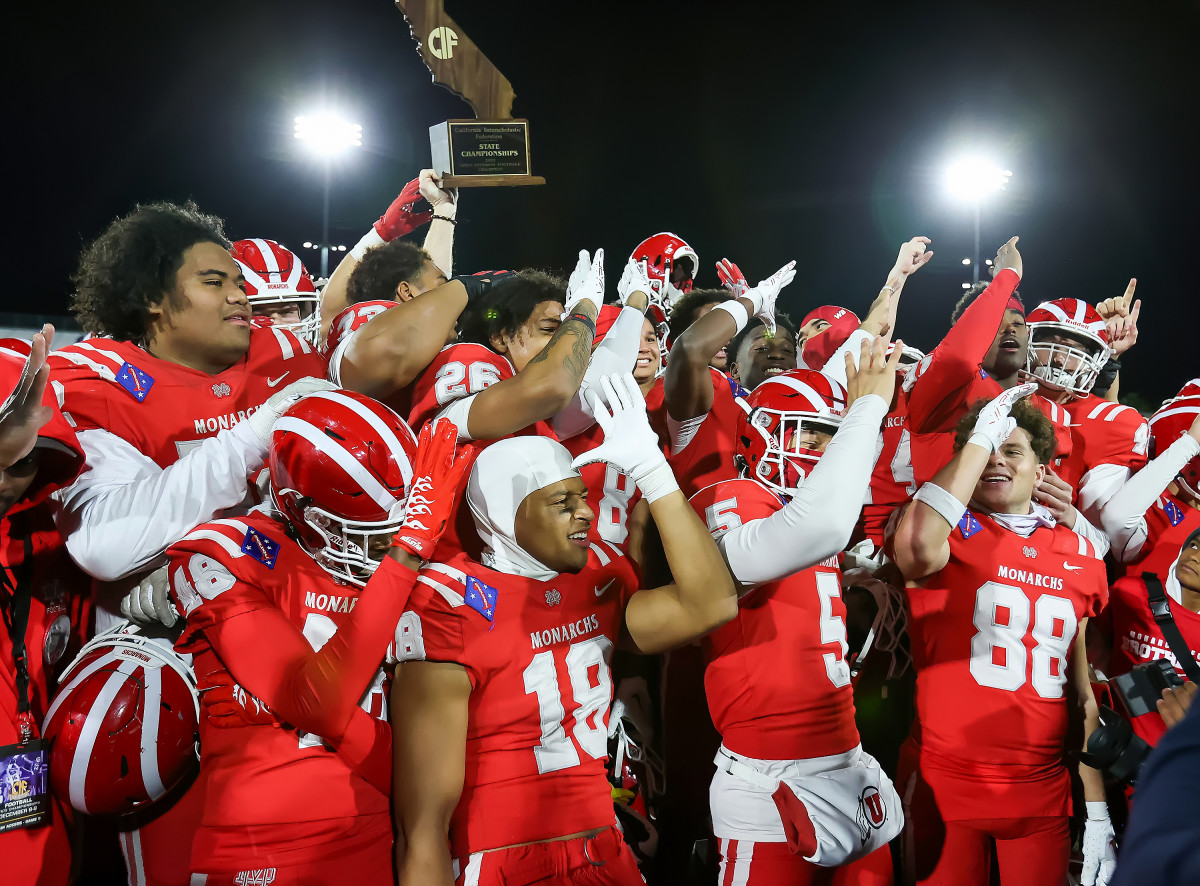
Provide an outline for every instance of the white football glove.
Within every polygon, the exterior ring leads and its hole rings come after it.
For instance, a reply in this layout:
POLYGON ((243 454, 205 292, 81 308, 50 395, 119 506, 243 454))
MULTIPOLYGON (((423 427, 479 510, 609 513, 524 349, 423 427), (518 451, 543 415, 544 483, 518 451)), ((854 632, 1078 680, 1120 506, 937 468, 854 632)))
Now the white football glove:
POLYGON ((740 296, 751 300, 754 305, 754 316, 760 319, 774 335, 776 331, 775 312, 776 302, 781 289, 792 282, 796 275, 795 269, 796 261, 791 261, 769 277, 762 281, 756 286, 743 292, 740 296))
POLYGON ((593 414, 604 433, 604 443, 574 459, 571 465, 577 469, 585 465, 602 461, 613 465, 634 480, 647 502, 651 503, 679 488, 674 476, 659 445, 657 436, 649 426, 644 398, 630 371, 601 377, 598 391, 591 389, 586 394, 593 414))
POLYGON ((644 262, 630 258, 617 285, 618 299, 618 305, 627 306, 630 295, 636 292, 641 292, 646 296, 648 301, 653 299, 654 293, 649 280, 644 262))
POLYGON ((120 611, 123 616, 142 628, 160 624, 168 628, 173 627, 180 618, 179 614, 169 596, 168 589, 168 567, 164 566, 153 571, 143 578, 120 602, 120 611))
POLYGON ((1114 840, 1115 833, 1105 804, 1101 801, 1086 802, 1088 809, 1082 844, 1083 862, 1081 874, 1081 886, 1108 886, 1116 868, 1116 856, 1114 840))
POLYGON ((306 395, 323 391, 335 390, 339 387, 328 380, 312 377, 305 377, 290 384, 273 395, 252 414, 246 420, 265 447, 269 447, 272 429, 275 422, 279 417, 300 399, 306 395))
POLYGON ((579 302, 584 299, 590 299, 598 310, 603 303, 605 283, 603 261, 605 251, 601 248, 596 250, 594 258, 590 258, 587 250, 581 250, 577 264, 568 281, 564 305, 565 309, 564 318, 571 313, 579 302))
POLYGON ((1037 383, 1026 383, 1007 389, 981 409, 976 424, 968 441, 994 452, 1004 443, 1016 428, 1017 422, 1010 415, 1011 409, 1016 401, 1035 392, 1038 388, 1037 383))

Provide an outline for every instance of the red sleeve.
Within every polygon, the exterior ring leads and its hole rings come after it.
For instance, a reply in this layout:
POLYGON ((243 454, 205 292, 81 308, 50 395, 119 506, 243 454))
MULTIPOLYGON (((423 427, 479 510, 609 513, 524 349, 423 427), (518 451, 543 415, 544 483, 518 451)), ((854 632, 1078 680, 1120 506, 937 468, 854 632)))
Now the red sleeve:
POLYGON ((412 384, 412 410, 408 418, 411 427, 418 429, 453 401, 476 394, 493 384, 514 376, 514 371, 506 358, 481 345, 469 343, 451 345, 443 349, 412 384))
POLYGON ((909 426, 912 433, 921 433, 938 429, 948 414, 959 410, 964 391, 980 368, 1002 322, 1007 304, 1019 281, 1016 271, 1005 269, 998 273, 986 290, 967 308, 938 345, 919 365, 908 393, 909 426))
POLYGON ((178 648, 186 650, 200 631, 236 681, 268 705, 282 719, 300 729, 332 739, 342 735, 367 684, 380 665, 417 575, 388 557, 368 582, 349 619, 319 651, 314 651, 297 626, 261 591, 238 579, 216 557, 173 551, 169 568, 172 594, 187 612, 188 626, 178 648))
POLYGON ((1132 407, 1104 401, 1093 409, 1101 413, 1093 418, 1090 414, 1079 418, 1092 418, 1082 427, 1088 469, 1101 464, 1111 464, 1130 468, 1134 472, 1140 470, 1147 462, 1150 431, 1148 422, 1132 407))
POLYGON ((463 602, 462 585, 443 574, 430 570, 422 570, 421 577, 415 586, 396 633, 395 653, 398 661, 427 661, 457 664, 465 668, 473 688, 483 683, 484 675, 471 651, 471 638, 487 633, 491 625, 484 616, 463 602))
POLYGON ((346 728, 340 737, 329 741, 340 758, 357 773, 387 797, 392 793, 392 733, 388 722, 377 719, 361 708, 356 707, 346 728))

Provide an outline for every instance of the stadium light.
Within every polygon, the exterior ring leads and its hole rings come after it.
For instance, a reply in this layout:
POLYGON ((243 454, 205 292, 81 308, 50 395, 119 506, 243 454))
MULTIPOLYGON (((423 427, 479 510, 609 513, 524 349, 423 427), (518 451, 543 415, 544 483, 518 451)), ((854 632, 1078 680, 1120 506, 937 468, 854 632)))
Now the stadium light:
POLYGON ((328 276, 330 199, 331 161, 334 156, 354 147, 361 147, 363 143, 363 128, 361 124, 348 122, 335 113, 321 112, 321 113, 295 116, 293 137, 301 142, 315 154, 323 159, 324 179, 323 210, 320 267, 320 277, 328 276))
POLYGON ((319 114, 296 116, 294 120, 294 138, 302 141, 313 151, 322 155, 333 155, 351 147, 361 147, 363 127, 359 124, 346 121, 334 114, 323 113, 319 114))
POLYGON ((970 204, 974 211, 974 260, 963 259, 963 265, 972 264, 974 283, 979 281, 981 218, 981 205, 986 197, 998 191, 1005 190, 1013 175, 1012 170, 1004 168, 984 157, 975 156, 960 158, 946 168, 946 189, 952 198, 970 204))
POLYGON ((972 259, 968 257, 964 257, 961 261, 961 265, 967 266, 972 264, 972 259))

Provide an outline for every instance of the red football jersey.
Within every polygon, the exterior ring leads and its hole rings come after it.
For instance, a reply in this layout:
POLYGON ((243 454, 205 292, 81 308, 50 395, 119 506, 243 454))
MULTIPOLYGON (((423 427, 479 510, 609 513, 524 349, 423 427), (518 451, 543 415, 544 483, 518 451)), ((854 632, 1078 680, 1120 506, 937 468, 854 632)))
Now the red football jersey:
POLYGON ((1141 469, 1147 462, 1150 431, 1148 422, 1133 408, 1090 395, 1070 403, 1072 445, 1069 456, 1056 472, 1076 489, 1077 497, 1091 506, 1096 498, 1105 502, 1131 474, 1141 469))
MULTIPOLYGON (((399 304, 399 302, 382 300, 375 300, 357 303, 349 306, 337 314, 330 325, 329 331, 322 350, 326 355, 332 355, 342 343, 349 339, 351 333, 364 326, 374 317, 399 304)), ((331 356, 331 366, 333 361, 331 356)))
POLYGON ((610 661, 621 630, 625 605, 637 585, 631 565, 614 547, 603 542, 592 545, 587 567, 577 575, 562 574, 543 582, 495 572, 463 555, 422 569, 397 636, 398 659, 452 662, 463 665, 472 683, 466 744, 467 771, 462 794, 451 821, 450 838, 453 857, 513 844, 542 841, 612 824, 612 799, 606 775, 608 715, 612 696, 610 661))
POLYGON ((909 499, 916 492, 911 453, 911 436, 908 426, 907 394, 898 383, 891 409, 884 419, 879 436, 879 448, 860 519, 860 529, 856 531, 855 538, 864 537, 871 539, 878 550, 883 548, 884 530, 892 512, 909 499))
MULTIPOLYGON (((844 601, 842 597, 836 557, 784 579, 755 588, 739 602, 738 616, 703 640, 708 665, 704 678, 711 716, 728 750, 754 758, 781 760, 820 757, 849 751, 859 743, 847 653, 844 601)), ((716 538, 740 525, 770 516, 784 506, 779 497, 752 479, 736 479, 705 487, 689 500, 716 538)))
POLYGON ((49 361, 53 380, 62 385, 63 409, 77 430, 102 429, 119 436, 165 469, 197 444, 246 418, 273 394, 302 377, 326 377, 326 360, 304 341, 285 329, 252 327, 247 354, 227 370, 214 375, 155 357, 132 342, 96 338, 72 344, 51 353, 49 361))
POLYGON ((736 478, 738 473, 734 457, 736 450, 736 431, 739 418, 748 412, 745 402, 747 392, 734 381, 716 369, 710 369, 714 397, 710 411, 685 448, 668 459, 677 480, 684 495, 690 497, 700 489, 715 483, 736 478))
MULTIPOLYGON (((1170 659, 1181 678, 1187 679, 1149 610, 1146 585, 1141 573, 1149 572, 1157 576, 1164 586, 1187 538, 1200 528, 1200 511, 1165 492, 1146 514, 1148 536, 1136 560, 1125 566, 1125 573, 1112 585, 1109 603, 1099 618, 1103 631, 1111 637, 1112 650, 1106 670, 1109 678, 1126 673, 1136 665, 1162 658, 1170 659)), ((1171 613, 1185 640, 1200 662, 1200 616, 1171 601, 1171 613)), ((1158 714, 1154 712, 1131 719, 1134 730, 1152 745, 1156 743, 1166 729, 1158 714)))
POLYGON ((908 587, 909 635, 917 678, 917 721, 913 732, 921 747, 920 767, 946 820, 984 818, 1063 815, 1069 813, 1069 780, 1063 759, 1068 717, 1065 684, 1069 678, 1069 662, 1080 621, 1100 611, 1108 594, 1104 566, 1089 542, 1064 527, 1040 527, 1026 539, 986 516, 968 510, 950 534, 950 560, 942 570, 908 587))
POLYGON ((412 403, 409 422, 415 431, 454 401, 476 394, 499 381, 514 377, 515 373, 511 364, 505 357, 480 344, 472 343, 454 343, 443 348, 428 367, 417 377, 412 386, 412 403))
MULTIPOLYGON (((353 770, 317 736, 305 733, 277 719, 222 729, 201 718, 201 780, 204 791, 204 812, 192 855, 199 869, 236 870, 245 856, 239 852, 244 836, 236 828, 269 828, 253 832, 261 842, 264 831, 288 846, 289 857, 296 863, 295 840, 312 843, 314 858, 328 856, 328 844, 362 826, 363 816, 390 816, 388 798, 353 770)), ((286 535, 283 525, 263 512, 252 512, 239 519, 223 519, 204 524, 168 550, 172 595, 188 624, 175 649, 193 654, 199 693, 237 681, 205 638, 205 628, 221 621, 268 608, 278 609, 295 624, 314 649, 320 649, 349 617, 363 588, 338 582, 286 535)), ((374 717, 387 721, 387 689, 382 668, 364 692, 360 705, 374 717)))

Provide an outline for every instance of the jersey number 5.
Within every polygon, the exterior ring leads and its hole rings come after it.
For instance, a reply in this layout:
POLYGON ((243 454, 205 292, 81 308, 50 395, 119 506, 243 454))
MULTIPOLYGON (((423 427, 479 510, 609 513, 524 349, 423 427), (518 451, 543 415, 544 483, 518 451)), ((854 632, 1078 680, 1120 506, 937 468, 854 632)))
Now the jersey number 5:
MULTIPOLYGON (((613 643, 603 636, 572 644, 565 655, 565 666, 570 682, 574 705, 571 714, 571 733, 581 749, 595 760, 607 755, 607 729, 603 718, 611 699, 611 679, 608 663, 613 643), (591 673, 595 668, 595 686, 591 673)), ((580 765, 580 757, 564 725, 567 718, 560 691, 557 665, 552 650, 537 653, 523 673, 525 693, 536 695, 541 730, 539 743, 533 749, 540 775, 580 765)))
POLYGON ((1067 675, 1067 656, 1075 638, 1078 622, 1072 603, 1064 597, 1041 595, 1032 607, 1032 638, 1036 644, 1033 650, 1031 675, 1027 679, 1028 657, 1024 639, 1030 629, 1031 609, 1029 600, 1020 588, 989 580, 977 590, 973 622, 978 631, 971 640, 970 670, 978 685, 1015 692, 1029 680, 1040 697, 1050 699, 1061 698, 1067 675))

